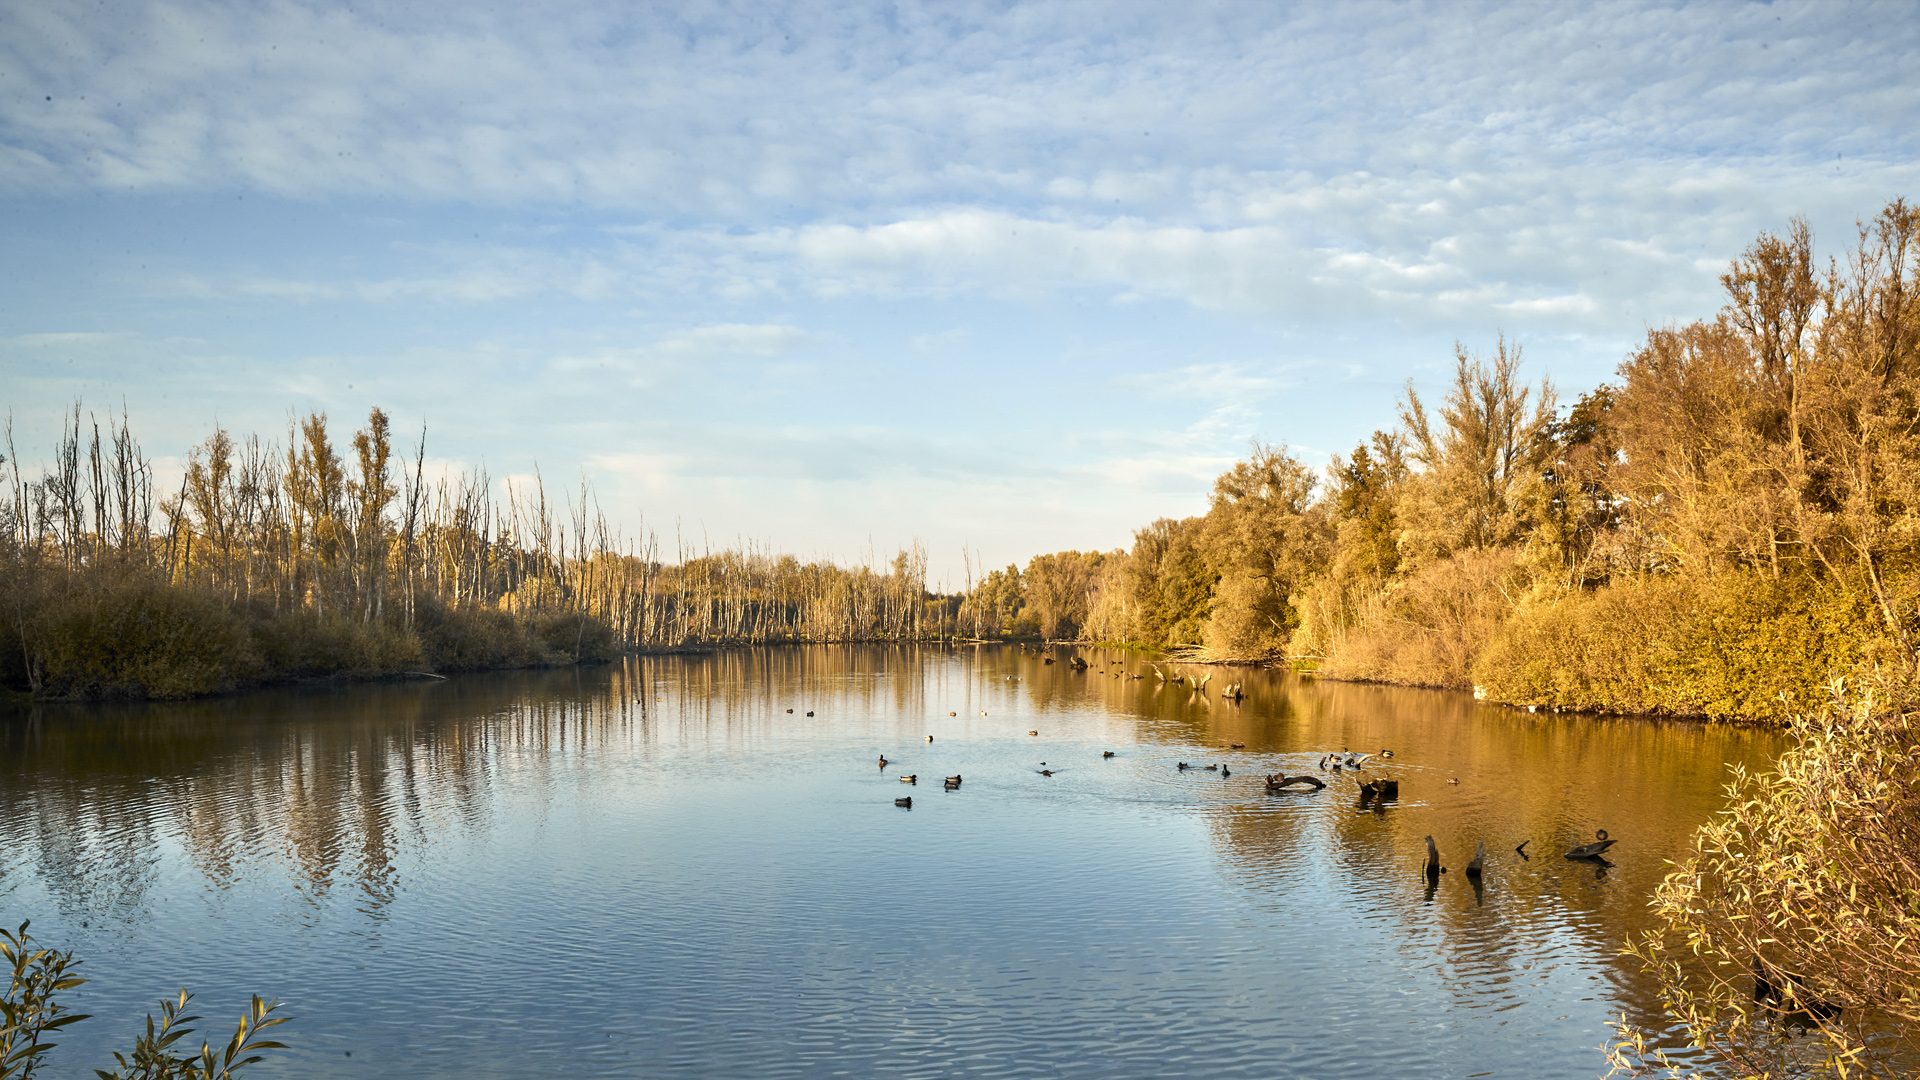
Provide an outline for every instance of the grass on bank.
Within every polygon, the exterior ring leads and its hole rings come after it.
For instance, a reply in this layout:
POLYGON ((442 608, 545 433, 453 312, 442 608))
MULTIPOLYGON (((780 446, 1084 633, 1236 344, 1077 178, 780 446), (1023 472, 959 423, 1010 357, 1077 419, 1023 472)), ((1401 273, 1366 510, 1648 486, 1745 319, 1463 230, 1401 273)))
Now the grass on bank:
POLYGON ((167 584, 149 569, 102 570, 63 576, 36 595, 21 598, 0 632, 0 686, 48 699, 187 699, 280 680, 322 676, 373 678, 417 671, 442 672, 603 661, 616 654, 612 631, 603 621, 581 612, 550 611, 523 619, 492 608, 448 608, 429 597, 416 604, 410 628, 394 617, 368 622, 308 611, 276 612, 238 607, 207 591, 167 584))

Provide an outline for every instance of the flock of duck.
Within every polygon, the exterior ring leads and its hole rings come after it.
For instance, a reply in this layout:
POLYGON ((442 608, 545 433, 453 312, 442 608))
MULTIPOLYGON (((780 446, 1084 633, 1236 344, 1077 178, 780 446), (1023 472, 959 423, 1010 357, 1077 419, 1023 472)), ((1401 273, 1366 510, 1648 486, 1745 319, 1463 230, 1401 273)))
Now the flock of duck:
MULTIPOLYGON (((1384 748, 1376 754, 1358 753, 1349 750, 1321 755, 1318 771, 1335 775, 1363 770, 1369 761, 1394 759, 1395 752, 1384 748)), ((1327 789, 1327 782, 1312 774, 1287 775, 1283 772, 1265 775, 1265 792, 1270 795, 1310 793, 1327 789)), ((1399 799, 1399 780, 1380 778, 1359 785, 1359 807, 1383 808, 1385 803, 1399 799)), ((1566 859, 1588 861, 1608 865, 1603 855, 1618 841, 1601 828, 1595 841, 1571 847, 1565 854, 1566 859)), ((1431 883, 1448 871, 1441 862, 1433 835, 1426 835, 1427 856, 1423 871, 1431 883)), ((1198 765, 1179 760, 1175 765, 1177 772, 1198 771, 1216 772, 1223 778, 1233 775, 1228 765, 1217 763, 1198 765)), ((1485 843, 1481 840, 1465 869, 1466 876, 1477 881, 1484 876, 1485 843)), ((943 786, 948 792, 961 789, 962 775, 945 776, 943 786)), ((1525 850, 1531 840, 1524 840, 1513 849, 1525 860, 1530 859, 1525 850)), ((917 773, 898 776, 899 782, 917 786, 917 773)), ((912 808, 912 797, 895 798, 895 807, 912 808)), ((1042 761, 1038 773, 1049 778, 1057 772, 1042 761)), ((882 754, 877 765, 883 772, 892 763, 882 754)), ((1114 759, 1115 751, 1107 750, 1102 752, 1102 759, 1114 759)), ((1227 744, 1230 749, 1243 749, 1245 744, 1227 744)), ((1458 777, 1448 779, 1449 785, 1458 785, 1458 777)), ((1029 730, 1029 736, 1038 736, 1038 730, 1029 730)), ((925 740, 931 744, 935 737, 928 735, 925 740)))

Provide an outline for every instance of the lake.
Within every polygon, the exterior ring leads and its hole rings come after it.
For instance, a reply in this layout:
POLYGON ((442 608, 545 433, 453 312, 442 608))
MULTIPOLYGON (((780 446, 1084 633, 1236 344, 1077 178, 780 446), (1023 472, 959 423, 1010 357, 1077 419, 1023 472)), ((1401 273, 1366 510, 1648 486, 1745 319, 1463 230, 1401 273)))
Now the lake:
POLYGON ((1731 763, 1763 769, 1785 745, 1778 733, 1676 722, 1542 714, 1477 704, 1470 695, 1308 681, 1291 674, 1159 664, 1164 673, 1213 674, 1206 695, 1160 681, 1140 654, 1056 648, 1054 665, 1011 646, 932 648, 821 646, 630 658, 613 666, 257 693, 188 704, 41 707, 8 716, 0 762, 0 918, 85 959, 71 1004, 97 1017, 70 1029, 42 1075, 90 1078, 163 995, 188 987, 222 1043, 251 991, 286 1001, 285 1050, 249 1071, 257 1077, 1598 1077, 1612 1017, 1657 1022, 1650 984, 1617 950, 1649 924, 1647 898, 1697 826, 1722 806, 1731 763), (1329 786, 1314 794, 1266 795, 1263 772, 1313 773, 1329 786), (1561 856, 1603 827, 1618 840, 1608 867, 1561 856), (1316 768, 1323 754, 1395 751, 1339 776, 1316 768), (1358 782, 1398 779, 1398 801, 1360 809, 1358 782), (1429 833, 1450 869, 1431 890, 1421 870, 1429 833), (1481 840, 1489 849, 1483 889, 1460 872, 1481 840), (1234 678, 1247 686, 1239 704, 1217 695, 1234 678))

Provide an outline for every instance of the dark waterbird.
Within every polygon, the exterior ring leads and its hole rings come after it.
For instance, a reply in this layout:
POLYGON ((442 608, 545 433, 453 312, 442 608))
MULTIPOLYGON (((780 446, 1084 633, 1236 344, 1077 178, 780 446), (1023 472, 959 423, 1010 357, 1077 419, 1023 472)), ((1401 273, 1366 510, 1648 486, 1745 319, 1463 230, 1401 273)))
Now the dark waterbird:
POLYGON ((888 760, 883 755, 879 757, 878 764, 879 768, 884 769, 889 764, 888 760))
POLYGON ((1756 957, 1752 965, 1754 980, 1753 1001, 1778 1014, 1789 1024, 1810 1028, 1821 1021, 1834 1019, 1840 1015, 1840 1005, 1818 1000, 1808 992, 1806 980, 1803 976, 1785 972, 1756 957))
POLYGON ((1569 859, 1598 859, 1618 840, 1610 839, 1606 830, 1599 829, 1596 834, 1598 839, 1594 842, 1578 846, 1568 850, 1565 857, 1569 859))

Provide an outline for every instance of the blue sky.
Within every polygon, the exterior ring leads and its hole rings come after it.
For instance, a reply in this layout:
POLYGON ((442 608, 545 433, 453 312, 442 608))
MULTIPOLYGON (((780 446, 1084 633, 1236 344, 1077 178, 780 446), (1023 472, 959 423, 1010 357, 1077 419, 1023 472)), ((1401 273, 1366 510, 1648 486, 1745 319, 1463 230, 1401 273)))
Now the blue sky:
POLYGON ((0 397, 28 466, 51 449, 64 404, 126 409, 165 476, 214 425, 278 435, 292 413, 325 410, 343 437, 377 404, 406 432, 427 425, 430 462, 593 485, 604 508, 629 528, 854 561, 920 539, 957 584, 963 547, 993 566, 1054 549, 1123 546, 1150 519, 1201 512, 1211 479, 1256 440, 1286 442, 1317 464, 1391 422, 1401 385, 1438 386, 1456 341, 1486 351, 1503 331, 1568 398, 1604 380, 1648 326, 1712 313, 1719 272, 1756 235, 1805 214, 1828 253, 1892 196, 1920 197, 1920 9, 1911 4, 1295 5, 393 5, 0 2, 0 397))

